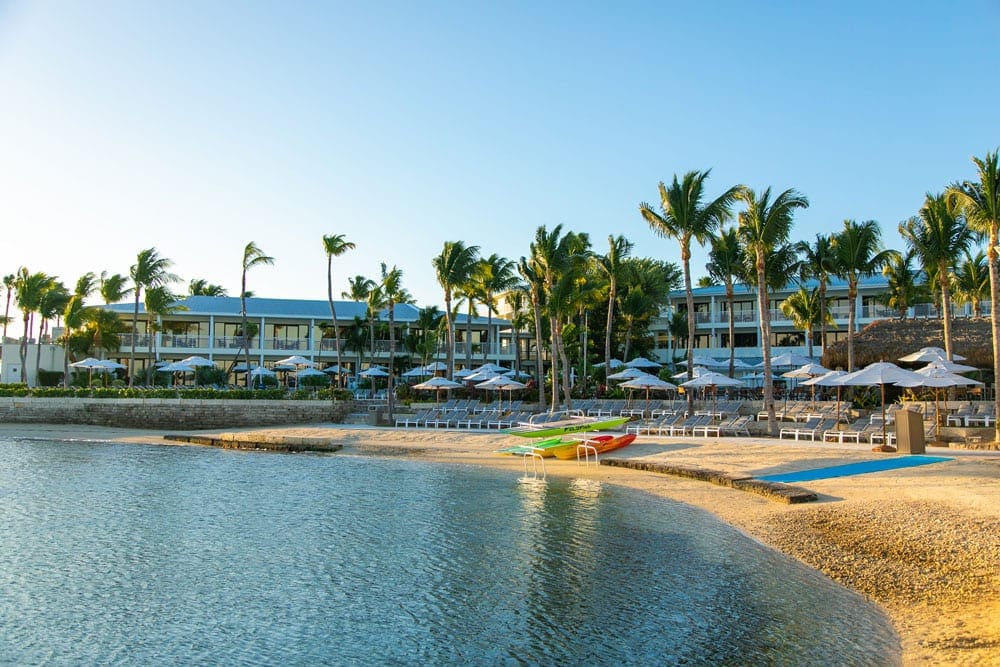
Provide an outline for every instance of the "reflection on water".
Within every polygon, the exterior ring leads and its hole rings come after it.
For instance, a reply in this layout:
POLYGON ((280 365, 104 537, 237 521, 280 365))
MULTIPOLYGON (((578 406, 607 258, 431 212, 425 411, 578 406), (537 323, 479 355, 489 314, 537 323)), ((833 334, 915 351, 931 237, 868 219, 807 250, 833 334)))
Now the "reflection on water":
POLYGON ((0 663, 150 663, 413 664, 438 663, 541 664, 854 664, 893 663, 899 644, 885 618, 861 599, 693 509, 590 480, 521 483, 508 472, 340 456, 285 456, 191 448, 0 440, 0 663))

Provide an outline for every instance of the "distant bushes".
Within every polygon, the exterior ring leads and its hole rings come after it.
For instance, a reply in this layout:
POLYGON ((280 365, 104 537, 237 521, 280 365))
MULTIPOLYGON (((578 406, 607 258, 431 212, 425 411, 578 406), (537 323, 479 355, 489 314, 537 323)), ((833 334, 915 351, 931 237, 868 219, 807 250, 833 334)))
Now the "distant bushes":
POLYGON ((240 400, 332 400, 332 393, 339 400, 351 400, 353 396, 350 391, 330 389, 316 391, 302 390, 290 393, 282 388, 261 389, 169 388, 156 388, 152 389, 126 388, 36 387, 30 388, 22 384, 0 384, 0 397, 75 398, 119 399, 155 399, 240 400))

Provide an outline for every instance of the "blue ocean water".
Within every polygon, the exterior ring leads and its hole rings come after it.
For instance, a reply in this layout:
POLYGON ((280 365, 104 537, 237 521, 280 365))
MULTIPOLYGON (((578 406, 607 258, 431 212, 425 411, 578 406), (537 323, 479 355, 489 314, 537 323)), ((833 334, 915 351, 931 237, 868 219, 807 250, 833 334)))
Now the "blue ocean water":
POLYGON ((555 665, 578 664, 893 664, 899 659, 898 637, 878 609, 810 570, 762 546, 697 509, 589 480, 522 483, 510 472, 405 460, 333 455, 280 455, 201 448, 0 439, 0 664, 508 664, 555 665))

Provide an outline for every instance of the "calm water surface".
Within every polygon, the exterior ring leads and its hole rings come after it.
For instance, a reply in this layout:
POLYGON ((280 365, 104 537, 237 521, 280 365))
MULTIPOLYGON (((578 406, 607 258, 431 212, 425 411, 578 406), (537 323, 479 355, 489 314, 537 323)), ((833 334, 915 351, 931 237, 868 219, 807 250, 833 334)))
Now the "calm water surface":
POLYGON ((0 439, 0 664, 721 664, 892 664, 898 660, 898 641, 886 618, 858 597, 692 508, 588 480, 519 483, 517 474, 412 461, 332 456, 257 454, 198 448, 0 439))

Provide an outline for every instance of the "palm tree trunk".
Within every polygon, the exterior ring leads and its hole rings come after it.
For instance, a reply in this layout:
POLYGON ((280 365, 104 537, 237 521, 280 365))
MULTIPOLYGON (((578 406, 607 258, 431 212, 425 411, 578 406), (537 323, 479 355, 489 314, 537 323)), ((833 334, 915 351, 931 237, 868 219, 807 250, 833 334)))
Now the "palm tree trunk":
POLYGON ((129 364, 129 388, 133 387, 134 383, 135 357, 137 331, 138 311, 141 287, 136 284, 135 289, 134 309, 133 313, 132 330, 129 364))
POLYGON ((729 363, 729 377, 734 377, 735 373, 735 326, 734 303, 734 292, 731 280, 727 280, 726 287, 726 296, 729 307, 728 330, 730 354, 729 363))
POLYGON ((558 338, 559 342, 558 347, 561 365, 561 375, 565 409, 569 410, 572 406, 570 375, 571 368, 565 348, 563 334, 563 324, 561 320, 558 320, 558 338))
MULTIPOLYGON (((688 332, 687 347, 687 379, 691 380, 694 376, 693 354, 696 323, 695 318, 693 292, 690 269, 690 242, 686 237, 681 244, 681 256, 683 267, 687 313, 688 332)), ((688 392, 688 414, 694 414, 694 392, 688 392)))
POLYGON ((38 329, 38 337, 36 347, 36 374, 35 378, 36 380, 35 384, 38 385, 40 376, 40 362, 43 331, 45 326, 45 319, 40 315, 40 321, 38 329))
MULTIPOLYGON (((994 370, 994 406, 995 414, 1000 415, 1000 393, 997 389, 1000 381, 1000 276, 998 276, 998 224, 994 222, 991 226, 987 251, 991 291, 991 316, 994 370)), ((1000 441, 1000 421, 996 422, 995 441, 1000 441)))
POLYGON ((546 408, 546 401, 543 370, 544 372, 543 354, 541 308, 539 296, 536 287, 532 287, 531 295, 535 328, 536 356, 536 381, 538 384, 538 407, 540 412, 544 412, 546 408))
POLYGON ((489 349, 484 348, 483 355, 484 362, 488 361, 488 355, 491 350, 494 353, 497 365, 499 365, 499 338, 498 334, 495 335, 493 331, 492 310, 492 306, 488 304, 488 317, 487 338, 487 342, 489 349))
POLYGON ((611 352, 611 339, 613 328, 613 321, 614 305, 616 294, 616 282, 613 275, 610 280, 609 293, 609 298, 607 315, 606 332, 604 350, 605 371, 607 374, 610 370, 611 352))
MULTIPOLYGON (((332 279, 332 253, 328 258, 328 300, 335 334, 336 364, 338 368, 337 376, 337 387, 341 388, 342 366, 342 359, 341 355, 339 329, 333 296, 332 279)), ((320 349, 322 345, 322 337, 320 343, 320 349)))
POLYGON ((472 362, 471 324, 471 320, 473 316, 473 303, 470 297, 467 318, 465 329, 466 365, 471 368, 472 362))
POLYGON ((773 376, 771 366, 770 325, 770 311, 767 307, 767 299, 765 269, 765 261, 762 248, 757 250, 757 260, 758 302, 762 340, 763 370, 764 377, 763 394, 764 409, 768 412, 768 431, 772 437, 776 437, 778 433, 773 394, 773 376))
POLYGON ((854 359, 854 337, 856 317, 857 284, 855 278, 849 279, 848 296, 848 303, 849 307, 848 318, 848 372, 852 372, 855 370, 854 359))
POLYGON ((31 320, 31 314, 26 309, 23 313, 23 330, 19 350, 19 354, 21 366, 21 383, 28 385, 27 363, 28 345, 28 338, 30 334, 31 320))
POLYGON ((561 341, 558 336, 556 317, 550 315, 549 319, 550 325, 551 347, 551 375, 552 379, 551 410, 555 411, 559 404, 559 396, 561 349, 561 341))
POLYGON ((447 343, 448 347, 447 352, 448 378, 452 379, 455 371, 454 366, 454 346, 455 342, 454 329, 451 314, 451 294, 450 290, 445 290, 445 312, 447 332, 447 343))
POLYGON ((947 263, 943 261, 939 263, 939 277, 942 295, 942 319, 946 356, 949 361, 953 360, 951 316, 950 304, 951 302, 948 284, 947 263))
POLYGON ((394 423, 393 410, 394 412, 394 394, 395 386, 394 367, 395 347, 394 324, 394 303, 389 303, 389 376, 387 379, 387 404, 388 420, 390 424, 394 423))
POLYGON ((825 354, 827 333, 827 324, 826 319, 827 315, 826 298, 826 283, 821 278, 819 286, 819 296, 821 316, 821 335, 820 344, 825 354))

